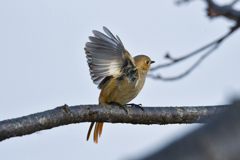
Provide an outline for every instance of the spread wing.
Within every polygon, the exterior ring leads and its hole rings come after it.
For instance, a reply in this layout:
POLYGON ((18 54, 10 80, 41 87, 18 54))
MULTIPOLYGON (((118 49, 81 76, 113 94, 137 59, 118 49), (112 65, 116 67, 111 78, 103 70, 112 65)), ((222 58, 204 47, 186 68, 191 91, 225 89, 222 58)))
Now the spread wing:
POLYGON ((104 32, 108 35, 107 36, 102 33, 98 31, 93 30, 94 37, 90 36, 89 39, 92 42, 87 42, 85 47, 85 51, 88 65, 89 65, 91 78, 93 80, 94 84, 99 85, 98 88, 101 89, 103 85, 109 78, 109 76, 115 76, 122 72, 122 70, 128 68, 132 70, 135 66, 133 59, 126 49, 125 49, 123 44, 118 36, 115 37, 106 27, 103 27, 104 32))

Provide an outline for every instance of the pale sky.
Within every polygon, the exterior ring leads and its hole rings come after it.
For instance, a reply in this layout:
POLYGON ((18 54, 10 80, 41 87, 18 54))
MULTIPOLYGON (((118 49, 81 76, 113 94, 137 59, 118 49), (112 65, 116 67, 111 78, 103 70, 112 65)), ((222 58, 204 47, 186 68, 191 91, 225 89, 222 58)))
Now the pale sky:
MULTIPOLYGON (((103 31, 102 26, 108 27, 114 35, 118 35, 126 48, 133 56, 140 54, 146 54, 159 65, 168 61, 162 57, 169 51, 173 57, 180 57, 216 39, 228 32, 229 27, 233 26, 234 22, 221 18, 211 20, 206 17, 205 4, 201 1, 192 2, 188 5, 176 6, 173 1, 156 1, 152 0, 144 1, 129 1, 125 0, 119 1, 65 0, 39 0, 35 1, 27 0, 0 0, 0 72, 1 76, 0 83, 0 120, 10 119, 48 110, 64 104, 72 105, 85 104, 97 104, 99 91, 90 78, 88 66, 83 48, 93 30, 103 31)), ((79 123, 42 131, 30 135, 8 139, 0 143, 0 159, 9 160, 17 159, 22 160, 30 159, 39 160, 50 160, 54 159, 63 160, 67 159, 76 160, 82 159, 119 160, 131 158, 136 159, 168 144, 195 129, 201 125, 154 125, 104 124, 103 132, 98 144, 93 143, 92 138, 87 142, 86 136, 90 123, 79 123)), ((238 31, 231 36, 195 70, 188 76, 178 81, 167 82, 153 80, 148 78, 143 89, 133 103, 140 103, 144 106, 186 106, 217 105, 229 103, 231 97, 240 94, 240 79, 239 70, 240 66, 239 41, 240 32, 238 31)), ((167 69, 158 70, 163 76, 173 76, 181 73, 197 60, 197 57, 167 69)), ((218 0, 223 4, 226 0, 218 0)))

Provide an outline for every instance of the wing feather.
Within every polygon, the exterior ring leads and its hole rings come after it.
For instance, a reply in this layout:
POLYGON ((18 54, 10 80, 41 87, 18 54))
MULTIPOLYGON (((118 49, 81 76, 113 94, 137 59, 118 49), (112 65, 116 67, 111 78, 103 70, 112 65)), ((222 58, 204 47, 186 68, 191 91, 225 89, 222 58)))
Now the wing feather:
MULTIPOLYGON (((113 40, 118 44, 120 44, 120 42, 116 38, 105 26, 103 27, 104 32, 113 40)), ((122 44, 122 43, 121 43, 122 44)), ((122 46, 123 46, 123 45, 122 46)))
POLYGON ((117 46, 117 43, 116 43, 111 39, 102 33, 98 31, 94 30, 92 31, 95 36, 96 37, 110 43, 116 46, 117 46))
POLYGON ((106 27, 103 27, 103 29, 106 34, 106 35, 98 31, 94 30, 93 31, 94 36, 89 36, 89 38, 90 42, 87 42, 84 49, 86 54, 88 64, 91 77, 94 83, 95 84, 99 85, 98 88, 102 88, 105 82, 106 83, 107 82, 106 78, 108 79, 113 76, 118 74, 124 70, 123 68, 127 66, 132 66, 133 69, 135 66, 133 59, 131 56, 124 47, 124 46, 122 42, 118 36, 115 37, 106 27))
POLYGON ((116 35, 117 38, 123 47, 123 44, 120 38, 116 35))

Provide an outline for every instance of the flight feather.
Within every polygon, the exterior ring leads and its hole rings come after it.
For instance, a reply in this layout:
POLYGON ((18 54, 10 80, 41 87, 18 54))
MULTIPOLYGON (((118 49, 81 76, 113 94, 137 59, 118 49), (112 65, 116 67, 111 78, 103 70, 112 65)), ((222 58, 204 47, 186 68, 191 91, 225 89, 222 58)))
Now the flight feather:
POLYGON ((87 42, 85 46, 85 51, 89 68, 91 77, 92 81, 93 79, 94 84, 98 85, 99 90, 103 86, 101 82, 105 82, 108 77, 111 76, 118 75, 122 71, 124 67, 129 66, 133 68, 135 67, 133 58, 131 56, 126 49, 125 49, 123 44, 118 36, 115 37, 106 27, 103 27, 103 29, 106 34, 106 35, 98 31, 94 30, 93 31, 94 36, 90 36, 89 38, 90 42, 87 42))

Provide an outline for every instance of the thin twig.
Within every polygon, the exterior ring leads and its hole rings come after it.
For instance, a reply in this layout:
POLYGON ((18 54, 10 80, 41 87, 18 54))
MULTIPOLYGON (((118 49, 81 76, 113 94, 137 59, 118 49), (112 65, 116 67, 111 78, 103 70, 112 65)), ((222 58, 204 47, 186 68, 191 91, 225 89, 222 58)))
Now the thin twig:
MULTIPOLYGON (((227 34, 220 38, 186 55, 179 58, 176 58, 172 57, 168 52, 164 57, 172 61, 164 64, 161 64, 157 66, 150 69, 148 76, 149 77, 156 79, 165 80, 167 81, 172 80, 176 80, 184 77, 194 70, 205 58, 218 48, 221 43, 230 35, 237 30, 240 26, 240 11, 237 11, 231 7, 235 4, 240 0, 234 0, 230 5, 220 6, 216 4, 211 0, 205 0, 205 1, 208 5, 207 12, 208 10, 208 16, 211 17, 223 16, 229 19, 234 20, 237 22, 235 26, 231 28, 231 29, 227 34), (153 72, 159 69, 172 66, 190 58, 196 55, 201 53, 210 48, 211 48, 209 51, 202 56, 188 69, 183 73, 177 76, 172 77, 168 78, 165 78, 159 75, 153 74, 153 72)), ((179 0, 175 2, 179 4, 193 1, 191 0, 179 0)))
POLYGON ((238 23, 236 26, 232 27, 230 31, 225 35, 218 39, 198 49, 197 50, 187 54, 186 55, 182 57, 177 59, 173 58, 168 54, 168 55, 172 61, 172 62, 164 64, 159 65, 150 69, 150 71, 152 71, 162 68, 171 66, 176 64, 181 61, 185 60, 209 48, 212 46, 220 43, 224 40, 236 30, 240 27, 239 26, 238 23))
POLYGON ((188 2, 197 1, 195 0, 176 0, 175 3, 177 5, 181 5, 185 3, 190 3, 188 2))
MULTIPOLYGON (((159 75, 148 74, 148 77, 150 77, 154 79, 160 79, 165 81, 169 81, 176 80, 180 79, 184 77, 194 70, 205 58, 218 48, 221 43, 229 36, 234 32, 240 27, 240 23, 238 23, 233 27, 231 28, 230 32, 229 32, 221 38, 212 42, 209 44, 181 58, 177 59, 176 59, 172 62, 164 65, 160 65, 150 70, 151 71, 153 71, 160 68, 172 65, 177 63, 178 62, 186 59, 203 51, 212 46, 214 46, 213 48, 209 50, 209 51, 199 58, 199 60, 191 66, 188 70, 181 74, 177 76, 166 78, 163 77, 158 74, 159 75)), ((172 57, 171 59, 173 59, 172 57)))
POLYGON ((154 79, 160 79, 165 81, 169 81, 181 79, 183 77, 187 75, 197 67, 202 61, 216 49, 217 49, 218 45, 218 44, 215 46, 206 53, 201 57, 200 57, 198 61, 191 66, 188 70, 181 74, 177 76, 165 78, 160 76, 161 75, 155 75, 157 76, 150 74, 148 76, 154 79))

